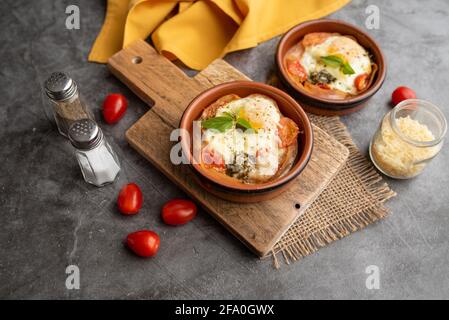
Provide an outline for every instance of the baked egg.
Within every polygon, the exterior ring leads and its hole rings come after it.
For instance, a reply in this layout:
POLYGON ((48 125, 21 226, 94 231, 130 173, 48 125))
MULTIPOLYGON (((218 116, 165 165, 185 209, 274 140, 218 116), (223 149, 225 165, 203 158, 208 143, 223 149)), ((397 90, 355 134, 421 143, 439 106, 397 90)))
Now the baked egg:
POLYGON ((259 94, 254 94, 243 98, 233 95, 223 97, 205 109, 200 120, 202 121, 202 142, 201 163, 206 168, 214 170, 236 179, 243 183, 262 183, 283 174, 293 162, 297 151, 297 137, 299 130, 295 123, 282 115, 275 101, 267 96, 259 94))
POLYGON ((358 43, 353 37, 341 35, 337 33, 318 33, 309 33, 303 38, 301 42, 291 48, 286 56, 286 64, 288 72, 292 79, 311 91, 319 95, 326 97, 327 95, 332 98, 343 98, 356 95, 367 89, 371 83, 377 67, 372 61, 370 55, 367 50, 358 43))

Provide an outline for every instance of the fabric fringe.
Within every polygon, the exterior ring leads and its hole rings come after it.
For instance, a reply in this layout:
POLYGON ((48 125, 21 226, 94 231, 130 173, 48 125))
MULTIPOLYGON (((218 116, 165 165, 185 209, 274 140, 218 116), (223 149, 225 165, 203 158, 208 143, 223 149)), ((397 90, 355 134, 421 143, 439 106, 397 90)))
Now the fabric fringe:
POLYGON ((297 235, 297 231, 292 229, 287 233, 288 241, 281 240, 275 247, 271 253, 275 269, 280 269, 280 263, 277 256, 280 252, 286 264, 289 264, 315 252, 319 249, 327 245, 367 226, 385 217, 390 211, 382 205, 383 203, 396 195, 383 180, 374 167, 359 151, 353 141, 345 125, 340 121, 339 117, 325 117, 313 115, 309 115, 312 122, 326 131, 327 133, 335 138, 349 149, 350 155, 346 165, 360 181, 360 185, 365 189, 366 193, 374 199, 372 206, 364 209, 347 217, 343 217, 340 221, 334 221, 329 225, 317 231, 312 233, 306 237, 297 235), (289 234, 290 231, 294 235, 289 234))
MULTIPOLYGON (((289 264, 315 252, 319 249, 335 241, 343 238, 354 232, 359 230, 383 218, 389 213, 387 209, 380 207, 373 208, 370 208, 356 214, 349 218, 331 225, 324 229, 310 235, 308 238, 299 240, 290 244, 286 247, 283 247, 280 251, 282 254, 286 264, 289 264)), ((277 258, 278 251, 273 250, 271 254, 273 258, 275 268, 280 270, 280 264, 277 258)))

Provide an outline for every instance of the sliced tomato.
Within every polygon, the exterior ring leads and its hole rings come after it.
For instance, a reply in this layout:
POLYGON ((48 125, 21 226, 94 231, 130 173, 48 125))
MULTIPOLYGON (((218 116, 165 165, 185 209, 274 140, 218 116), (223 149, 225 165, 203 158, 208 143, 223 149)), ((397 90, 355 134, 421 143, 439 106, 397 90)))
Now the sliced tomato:
POLYGON ((299 133, 299 129, 295 122, 289 118, 285 117, 282 117, 279 123, 278 132, 280 140, 281 140, 280 147, 286 147, 294 143, 299 133))
POLYGON ((225 169, 225 164, 223 156, 218 152, 210 148, 207 147, 202 149, 202 164, 207 168, 211 168, 215 169, 219 171, 224 171, 225 169))
POLYGON ((334 34, 326 32, 311 32, 313 33, 306 34, 303 39, 302 43, 305 48, 319 45, 325 41, 330 37, 334 35, 334 34))
POLYGON ((357 76, 354 81, 355 86, 359 92, 363 90, 367 87, 368 83, 368 81, 369 75, 365 73, 357 76))
POLYGON ((269 149, 267 148, 261 148, 263 149, 258 149, 256 152, 256 158, 262 157, 266 156, 269 152, 269 149))
POLYGON ((318 83, 316 84, 319 88, 329 90, 330 88, 331 87, 327 84, 323 83, 318 83))
POLYGON ((307 80, 307 73, 305 69, 298 60, 291 60, 287 61, 287 67, 290 74, 298 78, 299 81, 302 82, 306 80, 307 80))

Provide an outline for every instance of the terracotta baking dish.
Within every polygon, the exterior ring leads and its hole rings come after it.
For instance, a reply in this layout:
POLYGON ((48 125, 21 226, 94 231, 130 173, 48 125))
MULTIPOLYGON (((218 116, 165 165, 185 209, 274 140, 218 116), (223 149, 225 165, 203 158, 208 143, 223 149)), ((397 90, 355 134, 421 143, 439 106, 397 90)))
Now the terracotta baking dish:
POLYGON ((233 81, 216 86, 202 93, 198 96, 189 104, 182 117, 180 122, 181 134, 181 143, 182 149, 189 161, 189 165, 195 173, 195 177, 198 183, 209 192, 217 196, 230 201, 239 202, 256 202, 271 199, 275 197, 288 188, 293 181, 306 166, 311 156, 313 143, 313 134, 311 124, 306 114, 300 105, 286 93, 276 88, 265 84, 248 81, 233 81), (300 129, 300 133, 298 136, 298 154, 290 171, 277 179, 266 183, 256 184, 243 184, 237 181, 233 182, 225 181, 219 178, 219 175, 214 175, 208 170, 203 169, 199 164, 192 163, 193 155, 192 135, 193 127, 193 121, 198 119, 205 108, 218 99, 223 96, 232 93, 244 97, 254 93, 263 94, 270 97, 276 101, 280 110, 283 115, 288 117, 295 121, 300 129))
POLYGON ((275 58, 279 77, 283 84, 292 95, 299 100, 304 109, 309 112, 321 115, 345 115, 359 110, 363 108, 368 100, 379 90, 383 83, 386 75, 386 65, 383 53, 376 41, 366 33, 360 29, 343 21, 326 19, 320 19, 306 22, 294 27, 285 34, 279 42, 275 58), (332 100, 314 96, 291 80, 284 65, 284 58, 288 50, 294 45, 300 42, 306 34, 313 32, 334 32, 355 37, 360 45, 361 45, 371 53, 374 61, 379 67, 377 74, 370 88, 357 96, 339 100, 332 100))

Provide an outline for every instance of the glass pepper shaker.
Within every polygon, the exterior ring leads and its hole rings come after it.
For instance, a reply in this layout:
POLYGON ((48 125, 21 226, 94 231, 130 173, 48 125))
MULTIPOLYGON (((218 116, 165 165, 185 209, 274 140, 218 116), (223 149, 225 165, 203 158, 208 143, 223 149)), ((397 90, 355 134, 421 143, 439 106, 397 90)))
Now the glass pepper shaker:
POLYGON ((63 72, 53 72, 44 84, 45 91, 52 104, 54 117, 59 131, 64 136, 68 137, 68 130, 70 126, 74 121, 88 118, 94 120, 94 117, 86 104, 82 101, 76 82, 63 72))
POLYGON ((82 119, 76 121, 69 127, 68 136, 72 144, 75 148, 75 154, 82 172, 85 181, 99 187, 103 186, 114 181, 120 170, 119 160, 109 144, 105 139, 103 134, 96 122, 90 119, 82 119))

